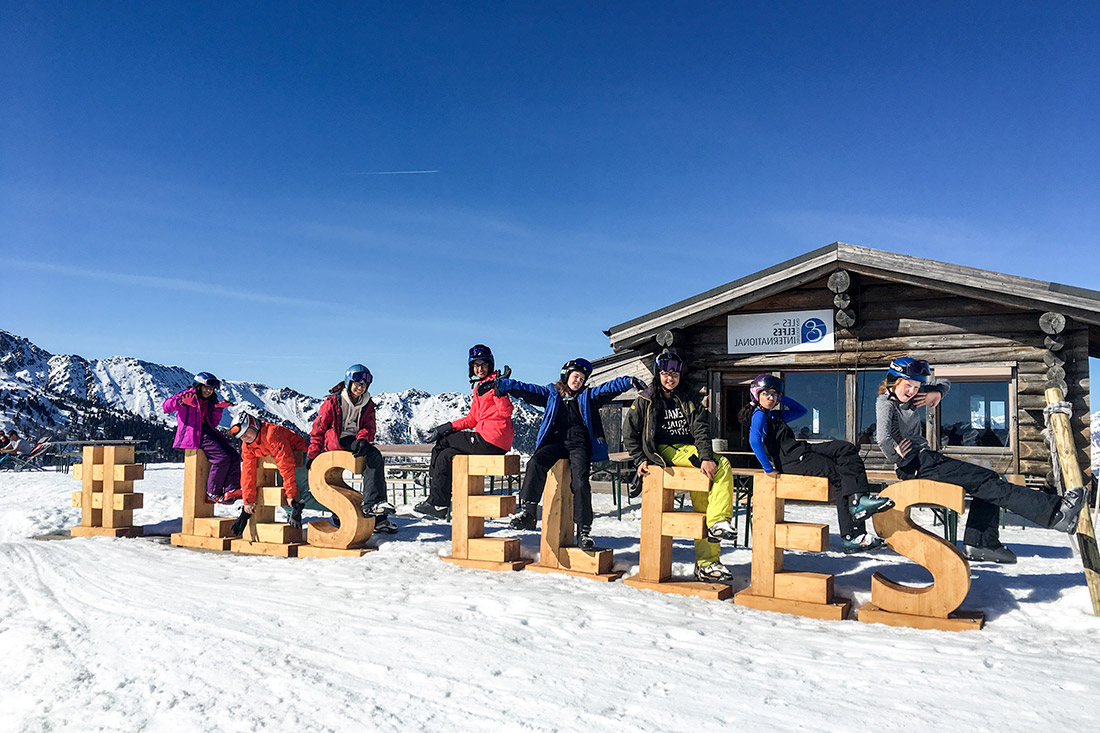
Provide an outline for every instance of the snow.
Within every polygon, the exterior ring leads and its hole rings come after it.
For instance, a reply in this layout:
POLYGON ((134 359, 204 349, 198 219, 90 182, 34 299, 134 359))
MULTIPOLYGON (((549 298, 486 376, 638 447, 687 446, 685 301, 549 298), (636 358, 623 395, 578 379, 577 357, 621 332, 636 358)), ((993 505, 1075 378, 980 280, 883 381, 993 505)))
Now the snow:
MULTIPOLYGON (((1080 566, 1065 535, 1015 524, 1002 531, 1021 558, 1017 566, 977 565, 965 609, 985 611, 988 625, 980 632, 948 633, 806 619, 564 576, 470 570, 438 559, 449 552, 449 525, 421 520, 399 505, 400 534, 370 540, 380 550, 359 559, 284 559, 186 550, 153 538, 35 541, 32 536, 62 531, 79 521, 69 497, 79 484, 64 474, 0 474, 0 731, 197 730, 252 731, 306 728, 312 731, 409 730, 840 730, 1081 730, 1093 719, 1100 694, 1093 682, 1100 650, 1100 619, 1093 617, 1080 566)), ((850 557, 834 551, 824 554, 788 553, 788 567, 835 573, 838 594, 869 603, 871 573, 880 569, 895 580, 918 581, 924 571, 889 551, 850 557)), ((182 468, 154 464, 134 488, 146 495, 135 521, 164 530, 180 515, 182 468)), ((615 549, 620 568, 637 571, 639 521, 637 506, 616 521, 609 495, 597 495, 594 534, 615 549)), ((735 591, 748 584, 750 550, 726 548, 723 557, 736 573, 735 591)), ((797 506, 788 512, 794 518, 834 523, 829 507, 797 506)), ((525 555, 537 553, 537 536, 492 522, 491 532, 522 536, 525 555)), ((676 541, 676 572, 690 571, 690 542, 676 541)))

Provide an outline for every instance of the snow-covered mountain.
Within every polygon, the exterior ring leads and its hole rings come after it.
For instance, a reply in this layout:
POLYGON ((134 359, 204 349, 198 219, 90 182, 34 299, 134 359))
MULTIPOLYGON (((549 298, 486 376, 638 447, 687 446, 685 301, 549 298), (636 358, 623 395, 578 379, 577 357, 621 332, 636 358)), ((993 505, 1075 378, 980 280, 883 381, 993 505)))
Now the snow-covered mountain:
MULTIPOLYGON (((34 439, 50 436, 75 440, 127 436, 149 440, 149 447, 168 458, 176 419, 160 411, 163 400, 192 384, 193 373, 179 366, 165 366, 130 357, 112 357, 94 361, 75 355, 53 355, 20 337, 0 329, 0 429, 16 429, 34 439)), ((468 411, 472 395, 456 393, 431 394, 416 389, 374 395, 378 420, 378 443, 422 443, 424 434, 434 425, 460 417, 468 411)), ((307 433, 323 399, 285 388, 274 388, 260 383, 225 381, 218 393, 241 408, 247 406, 264 419, 307 433)), ((516 400, 513 420, 516 430, 515 449, 530 454, 542 414, 516 400)), ((227 426, 236 410, 227 410, 222 424, 227 426)))

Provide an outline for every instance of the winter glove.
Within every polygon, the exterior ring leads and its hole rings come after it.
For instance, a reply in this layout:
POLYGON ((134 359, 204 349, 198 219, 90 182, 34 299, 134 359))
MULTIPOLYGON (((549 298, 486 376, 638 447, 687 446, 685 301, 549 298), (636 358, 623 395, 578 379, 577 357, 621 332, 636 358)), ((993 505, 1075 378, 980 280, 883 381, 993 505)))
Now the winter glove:
POLYGON ((367 455, 371 446, 371 443, 365 439, 356 439, 351 446, 351 451, 354 457, 362 457, 367 455))
POLYGON ((228 408, 229 407, 233 407, 235 403, 223 400, 221 400, 215 403, 215 407, 222 409, 228 408))
POLYGON ((511 370, 510 366, 506 365, 499 371, 499 376, 506 379, 511 377, 512 370, 511 370))
POLYGON ((450 422, 447 423, 439 424, 429 430, 426 437, 426 442, 433 443, 454 432, 454 430, 450 422))
POLYGON ((499 386, 499 378, 494 378, 483 382, 478 385, 477 390, 478 395, 483 395, 492 390, 497 391, 498 396, 500 394, 498 390, 499 386))
POLYGON ((240 515, 231 527, 231 534, 234 536, 238 536, 242 535, 244 530, 252 516, 252 514, 248 513, 242 508, 240 515))
POLYGON ((639 392, 645 390, 647 386, 646 382, 641 379, 636 377, 631 377, 631 386, 639 392))
POLYGON ((291 502, 292 512, 288 521, 290 526, 295 529, 302 529, 302 512, 304 508, 304 502, 297 500, 292 500, 291 502))
POLYGON ((634 499, 641 495, 643 483, 643 475, 636 472, 629 486, 628 493, 629 498, 634 499))
POLYGON ((190 407, 196 407, 196 398, 194 393, 188 393, 180 398, 179 402, 190 407))

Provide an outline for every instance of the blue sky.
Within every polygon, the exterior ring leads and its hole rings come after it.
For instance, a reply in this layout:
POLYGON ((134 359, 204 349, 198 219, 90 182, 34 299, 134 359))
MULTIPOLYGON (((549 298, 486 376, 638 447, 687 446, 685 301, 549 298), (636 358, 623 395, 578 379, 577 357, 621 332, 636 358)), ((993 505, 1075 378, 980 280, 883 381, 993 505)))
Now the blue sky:
POLYGON ((608 354, 605 328, 837 240, 1096 289, 1100 217, 1100 3, 581 3, 150 3, 0 2, 0 8, 0 259, 5 307, 0 326, 55 352, 98 358, 121 354, 322 395, 357 360, 375 371, 375 390, 466 390, 465 349, 485 342, 524 380, 549 382, 567 358, 608 354))

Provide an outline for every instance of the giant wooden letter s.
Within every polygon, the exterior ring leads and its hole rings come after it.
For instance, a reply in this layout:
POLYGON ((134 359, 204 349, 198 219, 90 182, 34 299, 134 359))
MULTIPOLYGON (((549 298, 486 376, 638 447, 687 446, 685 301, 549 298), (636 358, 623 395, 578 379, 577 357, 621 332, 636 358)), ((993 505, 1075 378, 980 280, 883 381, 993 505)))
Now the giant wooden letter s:
POLYGON ((362 545, 372 534, 374 527, 374 518, 364 518, 361 513, 362 497, 343 481, 344 470, 354 473, 362 470, 362 460, 358 460, 348 451, 329 451, 321 454, 313 461, 309 474, 309 483, 312 497, 339 517, 340 526, 336 527, 327 521, 312 521, 307 534, 308 547, 299 548, 298 557, 328 557, 340 555, 360 555, 367 551, 362 545))
POLYGON ((928 480, 916 479, 897 483, 882 492, 880 496, 892 498, 896 504, 891 510, 874 515, 873 520, 875 528, 893 550, 909 558, 929 571, 934 581, 926 587, 914 587, 897 584, 876 571, 872 578, 872 601, 859 610, 859 620, 928 629, 960 630, 981 628, 984 617, 981 613, 961 612, 953 613, 964 600, 970 587, 969 564, 955 546, 917 526, 909 516, 909 508, 919 504, 932 504, 946 507, 961 514, 964 509, 964 490, 959 486, 928 480))

